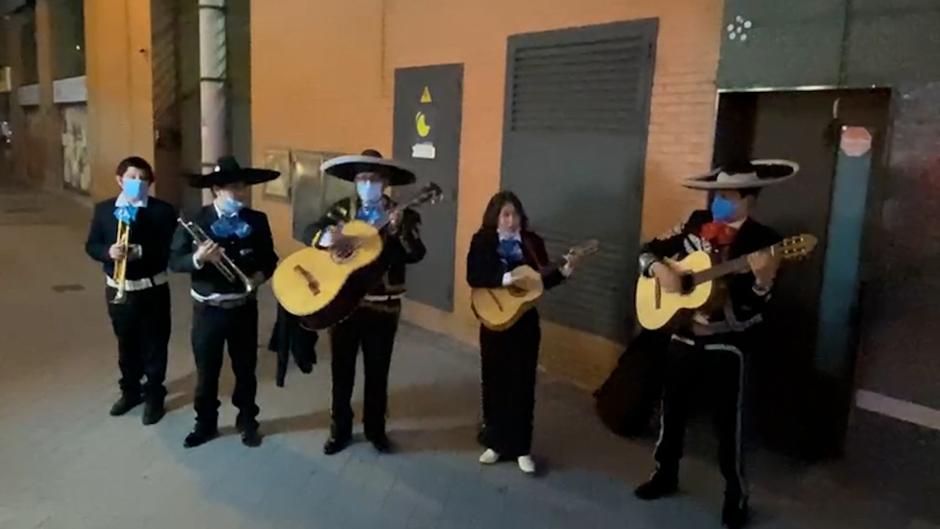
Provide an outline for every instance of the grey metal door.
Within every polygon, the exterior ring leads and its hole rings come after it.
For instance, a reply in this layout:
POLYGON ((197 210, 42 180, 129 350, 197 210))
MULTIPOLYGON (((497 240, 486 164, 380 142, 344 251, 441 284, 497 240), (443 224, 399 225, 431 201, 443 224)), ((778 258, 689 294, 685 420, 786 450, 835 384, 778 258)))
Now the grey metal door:
POLYGON ((512 36, 508 44, 502 168, 502 186, 520 195, 535 230, 544 236, 553 259, 560 257, 568 247, 590 237, 601 240, 601 254, 579 271, 577 279, 559 288, 562 292, 548 295, 541 304, 543 314, 552 321, 617 340, 623 340, 632 326, 634 288, 641 221, 645 154, 648 130, 650 98, 658 23, 654 19, 512 36))
POLYGON ((453 311, 454 272, 459 155, 461 123, 463 66, 455 64, 396 69, 393 152, 395 158, 406 162, 417 171, 418 185, 395 190, 396 199, 405 199, 420 186, 429 182, 435 182, 443 189, 445 199, 442 203, 423 208, 420 212, 423 220, 421 234, 428 251, 424 260, 411 268, 408 275, 408 297, 445 311, 453 311))

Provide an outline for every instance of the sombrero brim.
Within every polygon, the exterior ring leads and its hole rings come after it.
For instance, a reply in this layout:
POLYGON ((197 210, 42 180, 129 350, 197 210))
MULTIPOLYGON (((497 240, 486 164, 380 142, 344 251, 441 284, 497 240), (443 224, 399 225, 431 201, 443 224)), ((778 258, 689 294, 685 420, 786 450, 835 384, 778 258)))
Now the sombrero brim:
POLYGON ((251 168, 241 168, 236 170, 222 170, 207 174, 193 174, 189 175, 191 187, 208 188, 214 186, 221 186, 228 185, 233 183, 242 182, 248 185, 255 185, 276 179, 280 176, 280 172, 267 169, 251 168))
POLYGON ((761 188, 780 184, 790 179, 798 173, 800 167, 797 163, 786 160, 755 160, 750 162, 755 168, 755 172, 729 174, 720 168, 703 175, 687 179, 683 182, 683 186, 691 189, 708 190, 727 190, 761 188))
POLYGON ((358 174, 366 172, 373 172, 382 174, 387 178, 390 186, 399 186, 413 184, 416 180, 415 173, 403 165, 393 160, 357 155, 347 155, 328 160, 321 165, 321 170, 330 175, 343 180, 353 182, 358 174))

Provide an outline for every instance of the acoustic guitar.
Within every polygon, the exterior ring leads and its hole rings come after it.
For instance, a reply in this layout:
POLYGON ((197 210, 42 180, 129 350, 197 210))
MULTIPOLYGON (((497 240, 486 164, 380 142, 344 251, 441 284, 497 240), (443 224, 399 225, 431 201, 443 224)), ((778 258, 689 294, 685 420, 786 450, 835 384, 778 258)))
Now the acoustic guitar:
MULTIPOLYGON (((505 330, 517 322, 522 315, 535 305, 544 292, 544 287, 541 273, 526 265, 515 268, 512 273, 522 278, 512 286, 496 288, 474 288, 471 292, 471 306, 474 313, 483 326, 491 330, 505 330)), ((590 240, 572 248, 565 254, 564 260, 573 266, 587 256, 595 254, 600 248, 597 240, 590 240)))
MULTIPOLYGON (((682 293, 666 293, 656 278, 640 277, 636 289, 636 312, 639 323, 644 329, 655 330, 665 327, 681 312, 700 308, 706 305, 713 296, 715 280, 731 274, 747 272, 750 268, 748 262, 748 255, 713 265, 712 258, 708 252, 701 251, 690 254, 680 261, 668 261, 666 262, 681 274, 691 276, 692 291, 682 293)), ((784 260, 792 260, 806 257, 815 247, 818 241, 813 235, 804 234, 787 238, 777 244, 762 250, 784 260)))
POLYGON ((375 226, 361 220, 353 220, 340 227, 341 236, 354 240, 354 249, 351 255, 341 257, 333 250, 310 247, 297 251, 280 262, 272 278, 272 287, 275 297, 288 313, 299 316, 303 327, 314 330, 323 329, 339 323, 353 312, 370 289, 380 282, 385 270, 384 262, 380 259, 384 247, 382 229, 393 215, 402 213, 405 209, 439 201, 443 198, 442 189, 436 184, 432 183, 425 186, 410 200, 397 206, 386 216, 386 220, 375 226))

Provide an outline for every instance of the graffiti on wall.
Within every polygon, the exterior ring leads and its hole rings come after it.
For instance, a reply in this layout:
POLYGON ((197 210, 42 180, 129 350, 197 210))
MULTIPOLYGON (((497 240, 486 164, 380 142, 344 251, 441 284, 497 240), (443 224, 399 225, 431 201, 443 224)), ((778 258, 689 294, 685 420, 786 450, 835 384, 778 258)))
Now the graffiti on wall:
POLYGON ((88 162, 87 137, 87 107, 83 105, 70 105, 62 108, 64 131, 62 135, 63 159, 64 163, 63 178, 66 187, 85 192, 89 191, 91 182, 90 169, 88 162))

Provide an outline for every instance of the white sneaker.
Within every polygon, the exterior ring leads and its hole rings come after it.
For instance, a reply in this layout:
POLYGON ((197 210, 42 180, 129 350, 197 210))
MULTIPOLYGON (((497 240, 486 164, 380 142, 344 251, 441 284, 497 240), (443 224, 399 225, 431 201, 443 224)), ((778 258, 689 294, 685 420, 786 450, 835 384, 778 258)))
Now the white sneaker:
POLYGON ((479 458, 479 463, 488 465, 498 463, 500 457, 498 453, 497 453, 491 449, 487 449, 479 458))
POLYGON ((534 474, 536 471, 536 466, 534 461, 531 455, 525 455, 521 456, 517 459, 518 465, 521 471, 527 474, 534 474))

